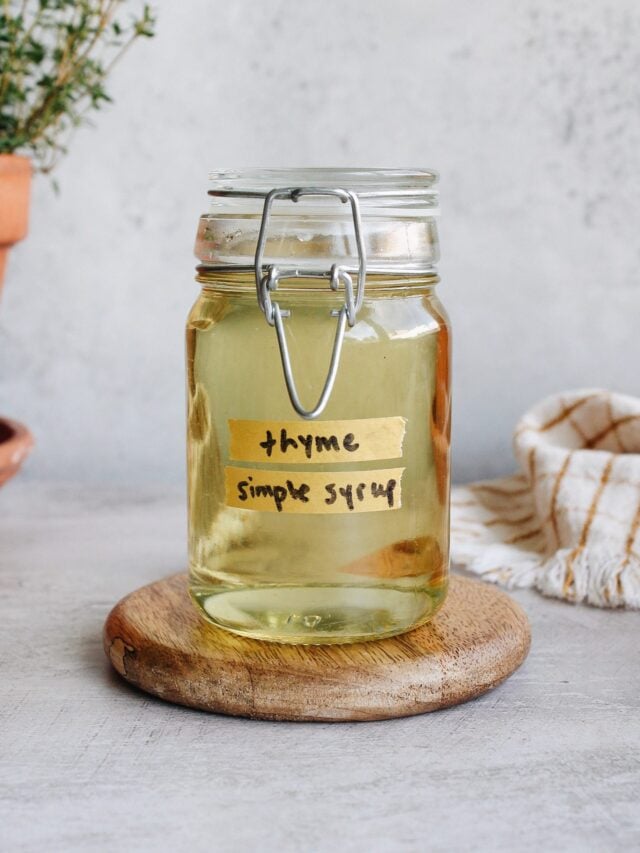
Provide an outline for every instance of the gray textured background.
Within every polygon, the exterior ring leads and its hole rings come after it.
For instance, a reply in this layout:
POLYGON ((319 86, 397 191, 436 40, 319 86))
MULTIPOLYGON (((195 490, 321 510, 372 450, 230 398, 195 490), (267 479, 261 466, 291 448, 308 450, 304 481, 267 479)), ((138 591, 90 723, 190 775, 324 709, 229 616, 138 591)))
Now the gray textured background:
POLYGON ((455 456, 458 481, 511 469, 510 435, 516 418, 533 400, 562 388, 599 385, 640 394, 638 265, 640 250, 640 7, 636 0, 521 0, 368 0, 288 0, 160 2, 158 37, 135 47, 112 78, 115 106, 96 118, 97 128, 80 131, 57 175, 62 192, 57 198, 44 177, 36 180, 30 238, 13 252, 0 317, 0 411, 29 423, 39 443, 25 476, 124 482, 180 481, 183 476, 183 324, 194 295, 192 246, 198 214, 205 208, 206 176, 210 168, 250 165, 426 165, 442 174, 442 297, 452 316, 455 333, 455 456))

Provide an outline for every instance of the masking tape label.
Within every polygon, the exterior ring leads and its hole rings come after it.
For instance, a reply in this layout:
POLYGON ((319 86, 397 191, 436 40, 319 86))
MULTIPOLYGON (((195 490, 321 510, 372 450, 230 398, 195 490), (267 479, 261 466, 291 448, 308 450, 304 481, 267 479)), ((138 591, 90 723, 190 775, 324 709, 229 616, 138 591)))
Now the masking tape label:
POLYGON ((401 484, 404 468, 393 468, 377 470, 341 472, 301 472, 244 468, 227 466, 225 472, 226 502, 228 506, 266 512, 325 514, 324 513, 351 513, 395 510, 401 507, 401 484))
POLYGON ((405 417, 394 417, 312 422, 296 421, 291 422, 279 421, 229 420, 230 442, 230 458, 236 461, 252 462, 309 464, 370 461, 401 458, 406 425, 405 417))

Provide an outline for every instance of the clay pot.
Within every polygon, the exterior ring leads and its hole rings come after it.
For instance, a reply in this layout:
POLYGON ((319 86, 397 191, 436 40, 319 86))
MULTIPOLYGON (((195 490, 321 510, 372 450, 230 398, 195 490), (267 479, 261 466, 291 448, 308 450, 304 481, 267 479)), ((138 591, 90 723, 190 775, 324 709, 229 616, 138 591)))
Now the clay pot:
POLYGON ((25 426, 17 422, 4 418, 0 418, 0 486, 17 473, 21 465, 33 446, 33 437, 25 426))
POLYGON ((12 245, 24 238, 27 233, 32 166, 29 158, 12 154, 0 154, 0 292, 1 294, 8 252, 12 245))
MULTIPOLYGON (((26 157, 10 154, 0 154, 0 292, 1 294, 8 253, 11 246, 26 236, 28 225, 29 201, 32 170, 31 161, 26 157)), ((0 486, 16 473, 33 445, 33 437, 25 426, 15 421, 0 418, 0 486)))

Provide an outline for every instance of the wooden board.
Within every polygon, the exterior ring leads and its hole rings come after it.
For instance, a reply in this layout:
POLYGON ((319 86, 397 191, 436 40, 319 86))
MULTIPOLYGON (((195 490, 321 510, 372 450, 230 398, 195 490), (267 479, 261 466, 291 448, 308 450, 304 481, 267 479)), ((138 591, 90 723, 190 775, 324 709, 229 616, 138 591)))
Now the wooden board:
POLYGON ((522 663, 530 647, 530 628, 525 614, 517 604, 498 588, 454 575, 451 579, 450 592, 442 609, 431 623, 404 635, 375 642, 327 646, 295 646, 270 643, 239 637, 204 621, 188 596, 186 575, 178 574, 137 590, 118 603, 105 622, 104 649, 117 672, 134 685, 165 700, 210 711, 261 719, 325 721, 371 720, 408 716, 451 706, 471 699, 498 685, 522 663))

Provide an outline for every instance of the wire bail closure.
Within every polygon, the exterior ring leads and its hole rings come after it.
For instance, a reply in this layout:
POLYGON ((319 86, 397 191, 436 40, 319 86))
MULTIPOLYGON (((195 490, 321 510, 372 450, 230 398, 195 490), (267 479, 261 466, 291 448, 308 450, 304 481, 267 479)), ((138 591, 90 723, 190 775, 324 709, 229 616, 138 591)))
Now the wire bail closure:
POLYGON ((337 374, 346 326, 353 327, 364 298, 367 261, 363 238, 359 201, 355 193, 345 189, 331 189, 311 187, 273 189, 265 197, 255 256, 255 272, 257 301, 269 325, 275 327, 288 394, 295 411, 304 419, 310 420, 319 416, 325 408, 331 395, 337 374), (359 262, 357 271, 335 263, 329 270, 302 270, 298 267, 285 268, 274 265, 263 266, 263 260, 272 205, 275 200, 289 200, 295 203, 303 196, 336 196, 343 204, 350 203, 359 262), (334 309, 330 311, 331 316, 337 317, 337 324, 327 378, 317 403, 311 410, 305 409, 300 400, 294 379, 283 320, 289 317, 291 312, 280 307, 279 303, 270 297, 277 289, 280 281, 294 278, 311 278, 328 279, 330 289, 337 293, 342 283, 345 295, 345 304, 338 310, 334 309), (352 274, 357 272, 357 286, 354 293, 352 274))

